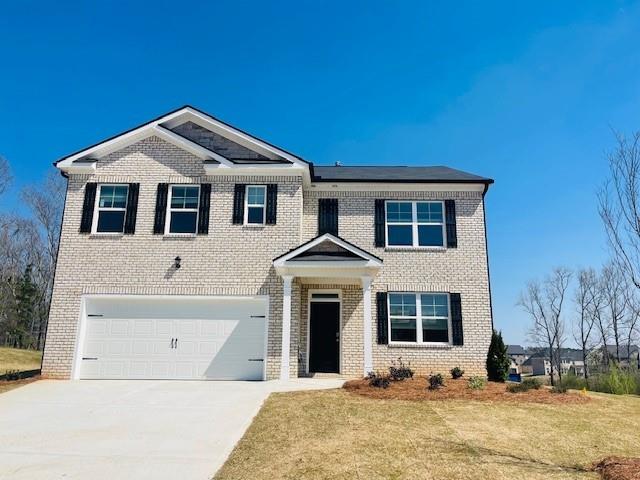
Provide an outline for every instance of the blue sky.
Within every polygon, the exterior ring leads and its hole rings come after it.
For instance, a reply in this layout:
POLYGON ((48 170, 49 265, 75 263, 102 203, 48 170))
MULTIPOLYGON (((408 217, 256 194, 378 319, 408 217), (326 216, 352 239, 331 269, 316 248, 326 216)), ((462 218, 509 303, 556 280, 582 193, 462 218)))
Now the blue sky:
MULTIPOLYGON (((612 129, 628 133, 640 129, 640 3, 619 1, 532 2, 310 2, 112 2, 37 2, 26 0, 5 4, 0 19, 0 111, 4 114, 0 131, 0 153, 11 162, 16 179, 14 190, 41 178, 56 158, 189 103, 321 165, 339 160, 345 164, 447 165, 495 178, 496 183, 486 197, 495 322, 510 343, 524 343, 528 321, 514 304, 527 279, 542 275, 555 265, 600 265, 607 256, 604 233, 597 214, 595 194, 606 173, 606 152, 614 146, 612 129)), ((11 195, 1 201, 12 209, 11 195)))

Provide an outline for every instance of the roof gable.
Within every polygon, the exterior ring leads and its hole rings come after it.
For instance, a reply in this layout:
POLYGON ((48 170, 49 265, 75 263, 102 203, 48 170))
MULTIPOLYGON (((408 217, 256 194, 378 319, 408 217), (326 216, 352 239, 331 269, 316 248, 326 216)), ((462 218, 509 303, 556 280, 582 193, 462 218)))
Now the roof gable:
POLYGON ((55 165, 65 173, 82 173, 96 170, 96 161, 108 154, 123 148, 149 136, 156 135, 165 140, 196 155, 204 161, 206 168, 213 169, 262 167, 267 168, 290 168, 303 169, 308 173, 309 164, 300 158, 261 140, 189 106, 186 106, 158 118, 60 159, 55 165), (225 157, 225 153, 231 153, 230 158, 225 157))
POLYGON ((359 261, 371 263, 373 265, 382 265, 382 260, 378 257, 335 235, 329 233, 325 233, 305 243, 274 259, 274 266, 281 266, 290 261, 328 261, 332 262, 339 261, 359 261))

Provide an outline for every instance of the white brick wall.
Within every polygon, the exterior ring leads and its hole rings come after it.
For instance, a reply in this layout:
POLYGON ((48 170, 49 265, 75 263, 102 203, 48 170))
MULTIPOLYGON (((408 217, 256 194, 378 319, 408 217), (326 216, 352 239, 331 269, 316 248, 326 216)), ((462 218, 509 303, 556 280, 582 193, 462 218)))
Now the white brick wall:
MULTIPOLYGON (((440 291, 461 292, 465 345, 460 347, 434 348, 402 348, 374 345, 374 367, 382 370, 400 354, 421 372, 444 371, 458 364, 468 372, 482 373, 491 332, 482 196, 474 192, 401 193, 397 192, 346 192, 338 195, 305 190, 303 203, 302 178, 289 176, 250 177, 232 176, 205 177, 201 160, 156 137, 151 137, 101 159, 95 175, 70 175, 42 373, 51 377, 68 378, 71 370, 82 293, 208 295, 270 295, 267 364, 267 377, 272 378, 279 376, 282 308, 282 281, 274 272, 271 260, 316 235, 317 223, 317 199, 322 196, 339 198, 340 236, 384 259, 384 264, 373 284, 373 302, 379 290, 440 291), (393 252, 373 247, 375 198, 455 198, 457 211, 458 248, 439 252, 411 251, 393 252), (86 181, 140 183, 136 235, 114 236, 80 235, 79 226, 86 181), (167 237, 152 234, 157 183, 212 183, 209 235, 193 237, 167 237), (254 229, 232 224, 234 183, 278 183, 277 224, 254 229), (174 256, 182 257, 182 269, 171 269, 174 256)), ((362 329, 363 308, 361 287, 333 285, 343 293, 342 374, 356 376, 361 374, 363 358, 362 329)), ((293 283, 291 350, 291 376, 298 376, 298 357, 306 359, 307 297, 310 286, 293 283)), ((374 342, 376 337, 375 303, 372 307, 374 342)))

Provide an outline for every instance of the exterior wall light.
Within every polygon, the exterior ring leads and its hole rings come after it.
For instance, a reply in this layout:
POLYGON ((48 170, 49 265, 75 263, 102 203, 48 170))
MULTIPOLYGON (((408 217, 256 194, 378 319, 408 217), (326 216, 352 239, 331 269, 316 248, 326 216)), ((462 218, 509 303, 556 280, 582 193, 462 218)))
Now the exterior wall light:
POLYGON ((176 256, 174 260, 174 266, 176 270, 181 268, 181 258, 180 256, 176 256))

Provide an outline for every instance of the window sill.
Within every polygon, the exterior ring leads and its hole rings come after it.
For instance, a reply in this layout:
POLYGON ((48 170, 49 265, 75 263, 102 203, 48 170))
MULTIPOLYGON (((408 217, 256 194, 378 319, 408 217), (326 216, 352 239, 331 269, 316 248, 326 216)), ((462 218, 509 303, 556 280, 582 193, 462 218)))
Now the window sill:
POLYGON ((416 343, 391 343, 391 342, 387 345, 389 348, 402 349, 416 349, 439 350, 446 350, 451 349, 453 345, 449 343, 424 343, 420 344, 416 343))
POLYGON ((265 224, 242 224, 243 228, 256 229, 260 229, 265 227, 267 225, 265 224))
POLYGON ((124 236, 124 233, 120 232, 93 232, 91 233, 90 234, 90 238, 119 238, 124 236))
POLYGON ((432 247, 400 246, 386 246, 384 251, 417 251, 426 252, 430 251, 435 252, 443 252, 447 250, 447 247, 432 247))
POLYGON ((196 238, 198 234, 192 233, 181 234, 177 233, 168 233, 163 235, 163 239, 189 239, 196 238))

